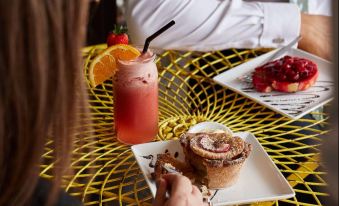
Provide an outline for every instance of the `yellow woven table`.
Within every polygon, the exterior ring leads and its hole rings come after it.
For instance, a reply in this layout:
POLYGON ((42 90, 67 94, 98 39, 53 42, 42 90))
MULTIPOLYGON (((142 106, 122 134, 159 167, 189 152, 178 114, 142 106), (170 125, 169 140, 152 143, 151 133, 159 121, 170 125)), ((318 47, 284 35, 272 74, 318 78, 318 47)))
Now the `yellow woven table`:
MULTIPOLYGON (((158 140, 176 139, 191 126, 199 122, 208 120, 222 123, 230 127, 234 132, 243 131, 249 131, 255 135, 294 189, 297 197, 286 200, 252 204, 257 205, 322 205, 322 198, 328 195, 322 191, 327 187, 324 178, 325 173, 319 159, 319 146, 321 142, 322 135, 328 132, 322 127, 326 126, 326 114, 318 113, 312 113, 323 117, 318 120, 304 118, 294 121, 280 115, 246 98, 216 84, 211 80, 213 76, 240 64, 252 58, 265 52, 264 50, 230 50, 225 53, 220 52, 204 53, 167 51, 160 55, 157 61, 159 72, 159 106, 160 114, 158 140)), ((152 197, 148 187, 131 152, 130 147, 117 142, 113 130, 113 112, 112 83, 108 81, 103 85, 91 90, 88 82, 88 89, 90 98, 91 122, 80 129, 79 140, 75 142, 72 161, 72 166, 75 171, 74 175, 64 177, 63 185, 66 191, 79 198, 87 205, 151 205, 152 197)), ((99 45, 92 47, 88 47, 83 50, 83 56, 85 60, 85 73, 87 78, 87 69, 93 57, 106 46, 99 45)), ((53 167, 53 163, 47 163, 41 166, 41 177, 52 178, 51 168, 53 167)), ((52 143, 48 143, 44 156, 46 160, 51 159, 52 143)))

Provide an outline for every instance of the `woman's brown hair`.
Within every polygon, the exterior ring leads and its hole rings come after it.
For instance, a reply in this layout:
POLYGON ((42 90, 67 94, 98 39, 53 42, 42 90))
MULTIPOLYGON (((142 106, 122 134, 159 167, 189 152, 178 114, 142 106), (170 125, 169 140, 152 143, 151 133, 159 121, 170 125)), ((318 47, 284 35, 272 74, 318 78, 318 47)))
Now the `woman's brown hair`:
POLYGON ((0 133, 0 205, 28 205, 39 178, 39 166, 45 145, 48 139, 54 140, 54 155, 55 159, 54 170, 54 188, 58 188, 58 184, 69 161, 69 155, 71 151, 74 129, 79 121, 76 113, 78 108, 84 107, 85 98, 80 49, 83 44, 86 23, 87 1, 81 0, 2 0, 0 4, 0 133))

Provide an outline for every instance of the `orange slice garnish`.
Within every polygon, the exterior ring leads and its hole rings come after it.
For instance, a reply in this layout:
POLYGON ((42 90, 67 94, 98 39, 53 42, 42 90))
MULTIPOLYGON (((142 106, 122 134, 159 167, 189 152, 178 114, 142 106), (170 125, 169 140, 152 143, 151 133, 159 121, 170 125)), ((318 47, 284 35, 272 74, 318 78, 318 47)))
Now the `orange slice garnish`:
POLYGON ((114 45, 106 49, 93 59, 89 68, 89 80, 92 87, 95 87, 100 84, 112 77, 116 73, 117 69, 117 67, 116 63, 117 59, 124 60, 132 60, 140 56, 140 52, 135 48, 133 46, 121 44, 117 44, 119 45, 114 45))

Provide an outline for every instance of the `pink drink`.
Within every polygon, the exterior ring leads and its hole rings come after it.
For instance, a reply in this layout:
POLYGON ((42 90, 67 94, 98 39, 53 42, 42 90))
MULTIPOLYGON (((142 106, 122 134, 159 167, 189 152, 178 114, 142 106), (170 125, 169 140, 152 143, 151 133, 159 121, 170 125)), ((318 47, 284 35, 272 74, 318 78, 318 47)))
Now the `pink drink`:
POLYGON ((120 61, 117 63, 118 69, 114 83, 114 107, 115 127, 118 140, 126 144, 137 144, 152 141, 155 137, 158 131, 158 75, 157 68, 154 62, 155 55, 148 53, 132 61, 120 61))

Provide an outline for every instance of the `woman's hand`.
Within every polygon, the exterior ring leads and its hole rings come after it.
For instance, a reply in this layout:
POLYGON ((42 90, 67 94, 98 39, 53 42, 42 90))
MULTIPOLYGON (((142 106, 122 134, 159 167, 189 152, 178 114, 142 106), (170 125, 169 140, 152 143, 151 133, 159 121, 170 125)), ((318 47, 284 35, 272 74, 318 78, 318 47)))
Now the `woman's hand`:
POLYGON ((152 206, 204 206, 207 205, 203 203, 203 198, 201 193, 197 187, 193 185, 190 180, 186 177, 178 174, 167 174, 160 178, 157 182, 157 191, 155 199, 152 206), (166 197, 166 193, 167 189, 169 192, 169 198, 166 197))

